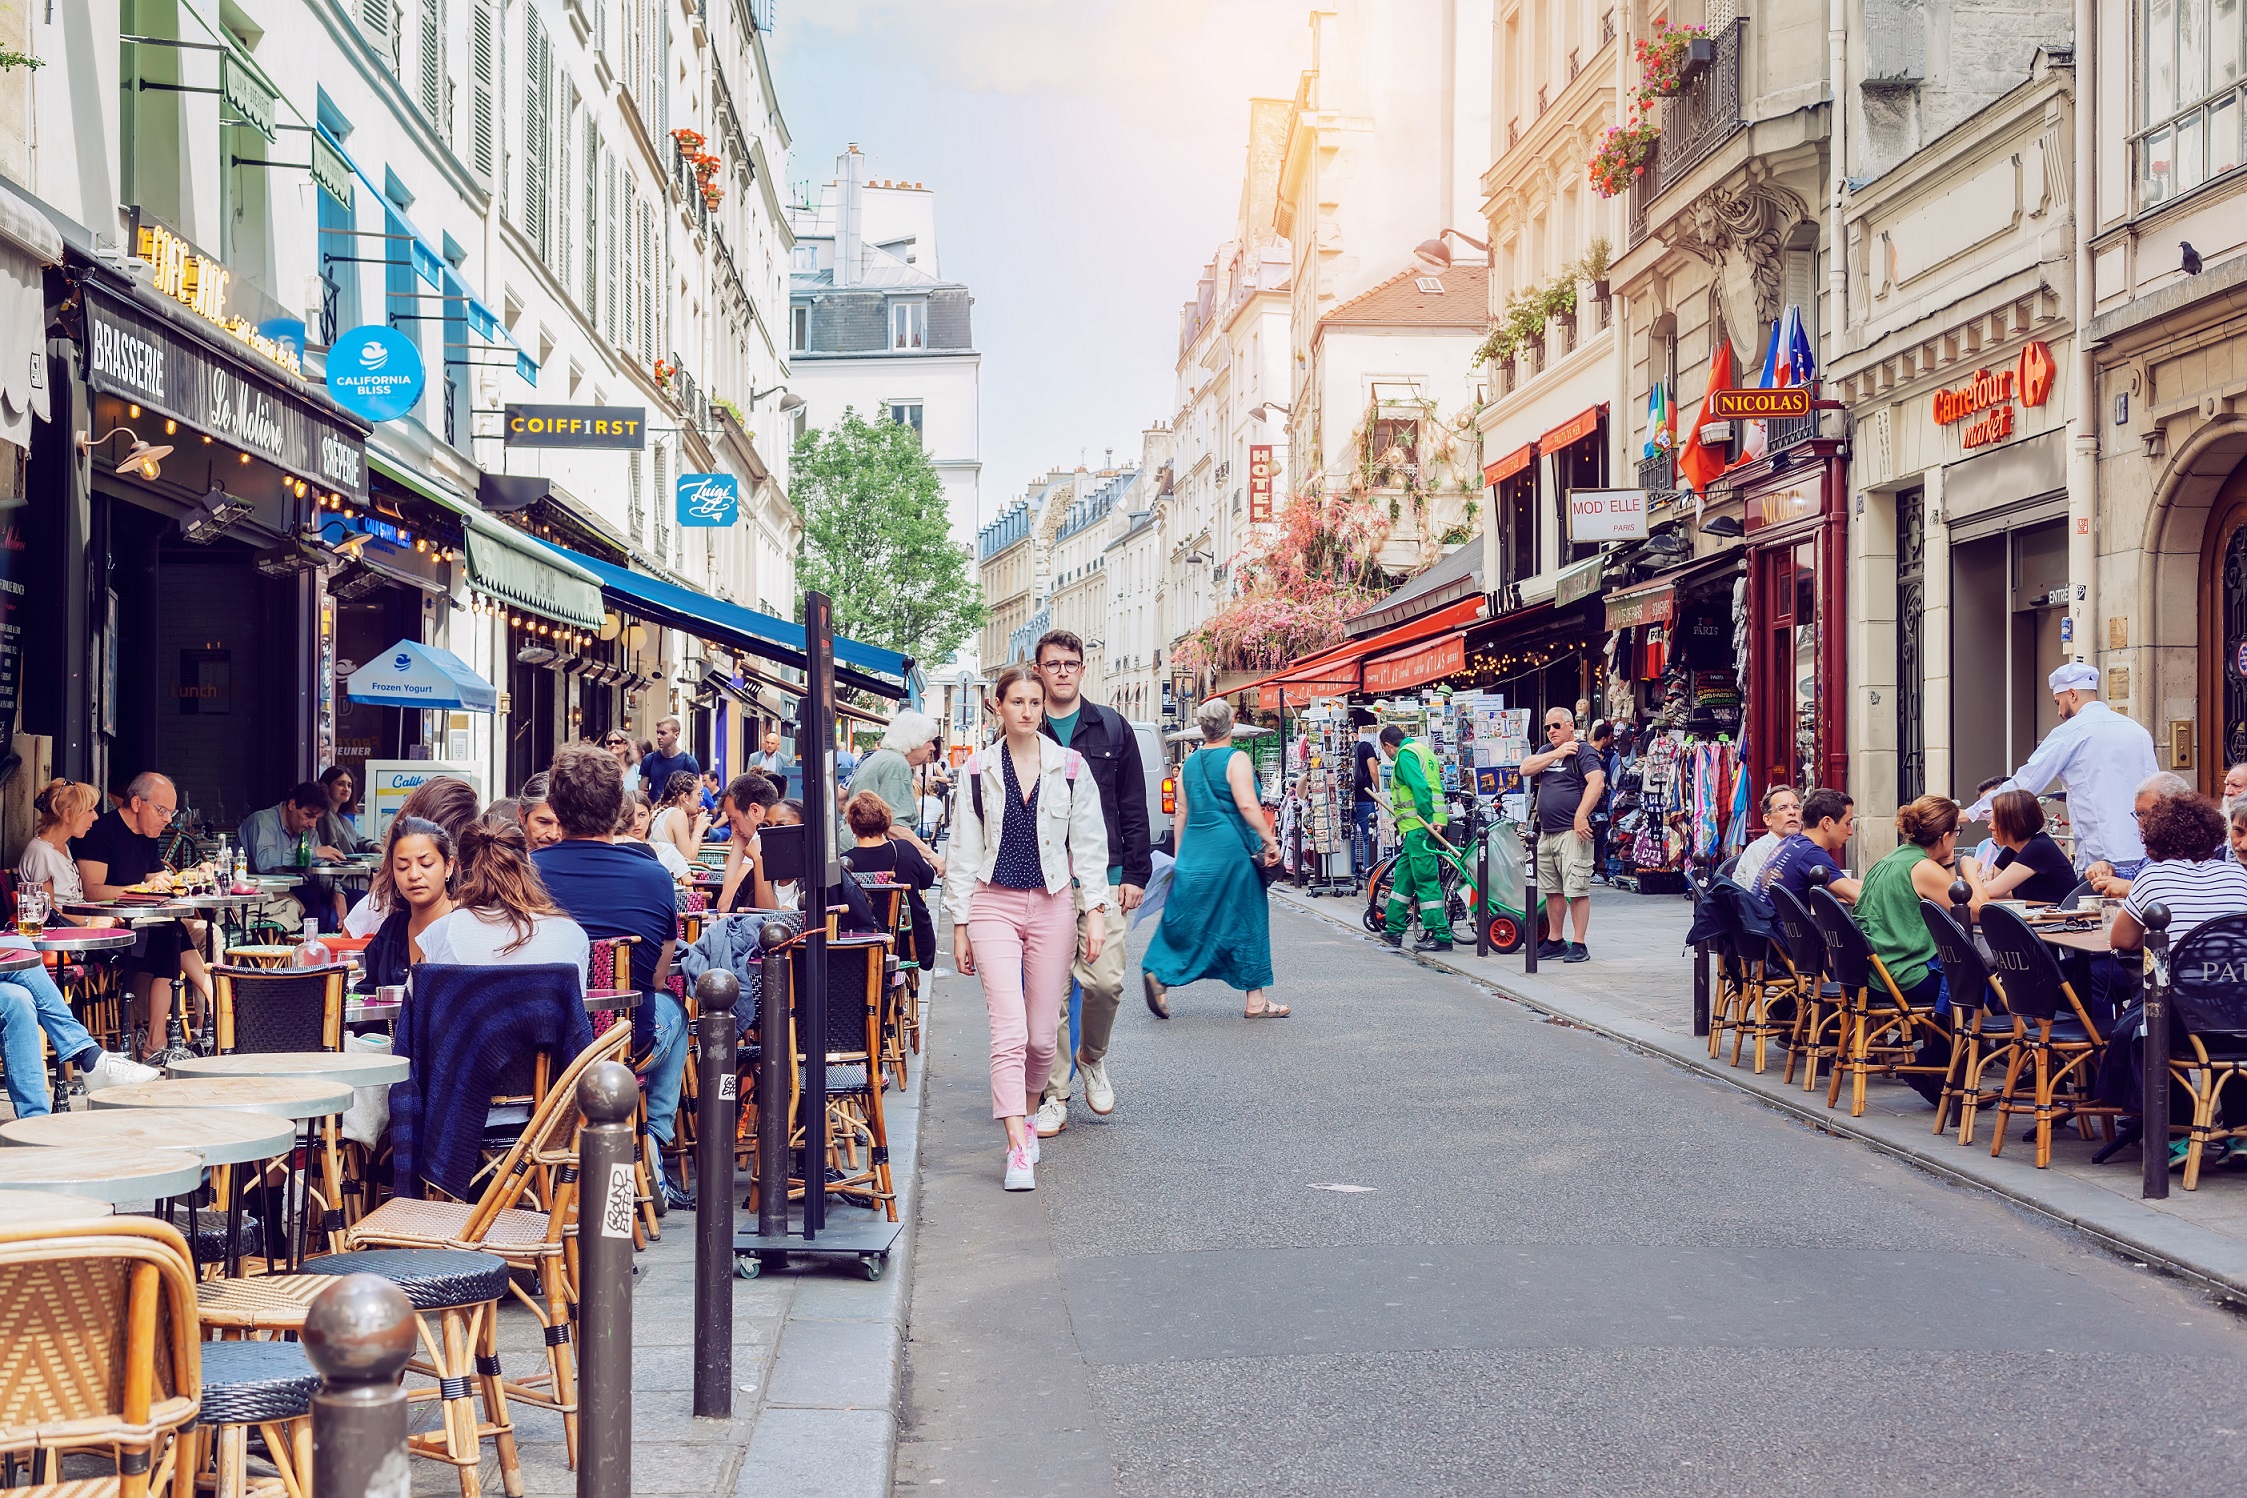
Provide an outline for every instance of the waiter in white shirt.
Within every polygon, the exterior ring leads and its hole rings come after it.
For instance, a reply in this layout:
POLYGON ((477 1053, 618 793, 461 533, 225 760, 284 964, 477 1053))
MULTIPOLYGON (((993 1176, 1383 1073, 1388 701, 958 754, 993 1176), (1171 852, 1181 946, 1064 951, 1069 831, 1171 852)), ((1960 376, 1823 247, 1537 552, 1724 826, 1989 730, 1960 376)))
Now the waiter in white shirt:
POLYGON ((2146 856, 2133 811, 2137 787, 2160 771, 2150 732, 2098 699, 2099 669, 2086 662, 2067 662, 2053 671, 2047 681, 2062 721, 2012 777, 1981 797, 1968 812, 1969 819, 1986 820, 1995 793, 2018 788, 2042 796, 2056 786, 2064 791, 2076 840, 2075 865, 2079 871, 2096 862, 2108 863, 2119 877, 2133 878, 2146 856))

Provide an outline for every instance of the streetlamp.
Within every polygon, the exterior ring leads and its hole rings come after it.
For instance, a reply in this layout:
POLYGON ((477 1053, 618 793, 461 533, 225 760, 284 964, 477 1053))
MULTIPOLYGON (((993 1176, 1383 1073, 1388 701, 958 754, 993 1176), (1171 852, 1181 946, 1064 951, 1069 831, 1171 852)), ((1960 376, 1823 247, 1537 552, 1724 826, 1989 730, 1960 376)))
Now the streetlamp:
POLYGON ((1292 415, 1290 407, 1280 403, 1267 401, 1258 404, 1250 409, 1249 416, 1260 423, 1268 423, 1271 412, 1278 412, 1284 415, 1292 415))
MULTIPOLYGON (((804 397, 792 391, 786 391, 777 404, 777 411, 784 413, 798 409, 805 405, 804 397)), ((784 385, 776 385, 761 392, 752 390, 749 399, 749 409, 753 411, 760 400, 777 392, 785 390, 784 385)))
POLYGON ((1445 227, 1433 238, 1421 242, 1413 251, 1414 259, 1431 273, 1438 273, 1451 267, 1453 260, 1450 248, 1444 241, 1446 236, 1454 238, 1480 251, 1487 257, 1490 253, 1490 245, 1455 229, 1445 227))

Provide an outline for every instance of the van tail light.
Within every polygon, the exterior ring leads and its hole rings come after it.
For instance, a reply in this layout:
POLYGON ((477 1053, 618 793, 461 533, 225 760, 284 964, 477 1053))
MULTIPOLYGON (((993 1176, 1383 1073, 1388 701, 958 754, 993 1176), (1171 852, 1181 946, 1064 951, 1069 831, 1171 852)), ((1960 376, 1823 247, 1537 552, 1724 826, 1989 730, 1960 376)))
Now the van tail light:
POLYGON ((1176 815, 1176 778, 1172 775, 1166 775, 1161 782, 1161 810, 1164 815, 1176 815))

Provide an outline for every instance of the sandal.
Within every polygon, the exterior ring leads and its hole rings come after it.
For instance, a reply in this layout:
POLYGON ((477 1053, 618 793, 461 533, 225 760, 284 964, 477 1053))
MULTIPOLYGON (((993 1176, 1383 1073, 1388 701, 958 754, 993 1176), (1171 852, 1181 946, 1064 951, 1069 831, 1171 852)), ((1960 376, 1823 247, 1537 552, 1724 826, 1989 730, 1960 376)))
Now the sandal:
POLYGON ((1286 1018, 1292 1013, 1289 1005, 1268 1003, 1258 1009, 1244 1009, 1244 1018, 1252 1020, 1286 1018))
POLYGON ((1171 1017, 1165 1001, 1165 987, 1150 974, 1143 971, 1142 976, 1145 1001, 1151 1012, 1159 1018, 1167 1019, 1171 1017))

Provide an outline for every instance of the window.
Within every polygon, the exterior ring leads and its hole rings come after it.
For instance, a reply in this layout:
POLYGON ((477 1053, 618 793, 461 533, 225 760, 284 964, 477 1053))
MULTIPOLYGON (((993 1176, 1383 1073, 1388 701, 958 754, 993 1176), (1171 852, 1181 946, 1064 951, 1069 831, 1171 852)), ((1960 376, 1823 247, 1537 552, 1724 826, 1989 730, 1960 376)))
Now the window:
POLYGON ((925 301, 899 301, 891 305, 892 347, 899 350, 909 349, 918 350, 925 346, 927 305, 925 301))
POLYGON ((917 401, 909 402, 891 402, 888 407, 889 417, 892 422, 910 427, 918 440, 923 432, 923 404, 917 401))
POLYGON ((2136 144, 2139 209, 2149 209, 2238 167, 2243 160, 2243 120, 2247 115, 2242 98, 2243 0, 2145 0, 2144 52, 2139 135, 2136 144))
POLYGON ((790 346, 792 351, 804 351, 808 344, 808 320, 809 308, 804 306, 791 307, 790 346))

